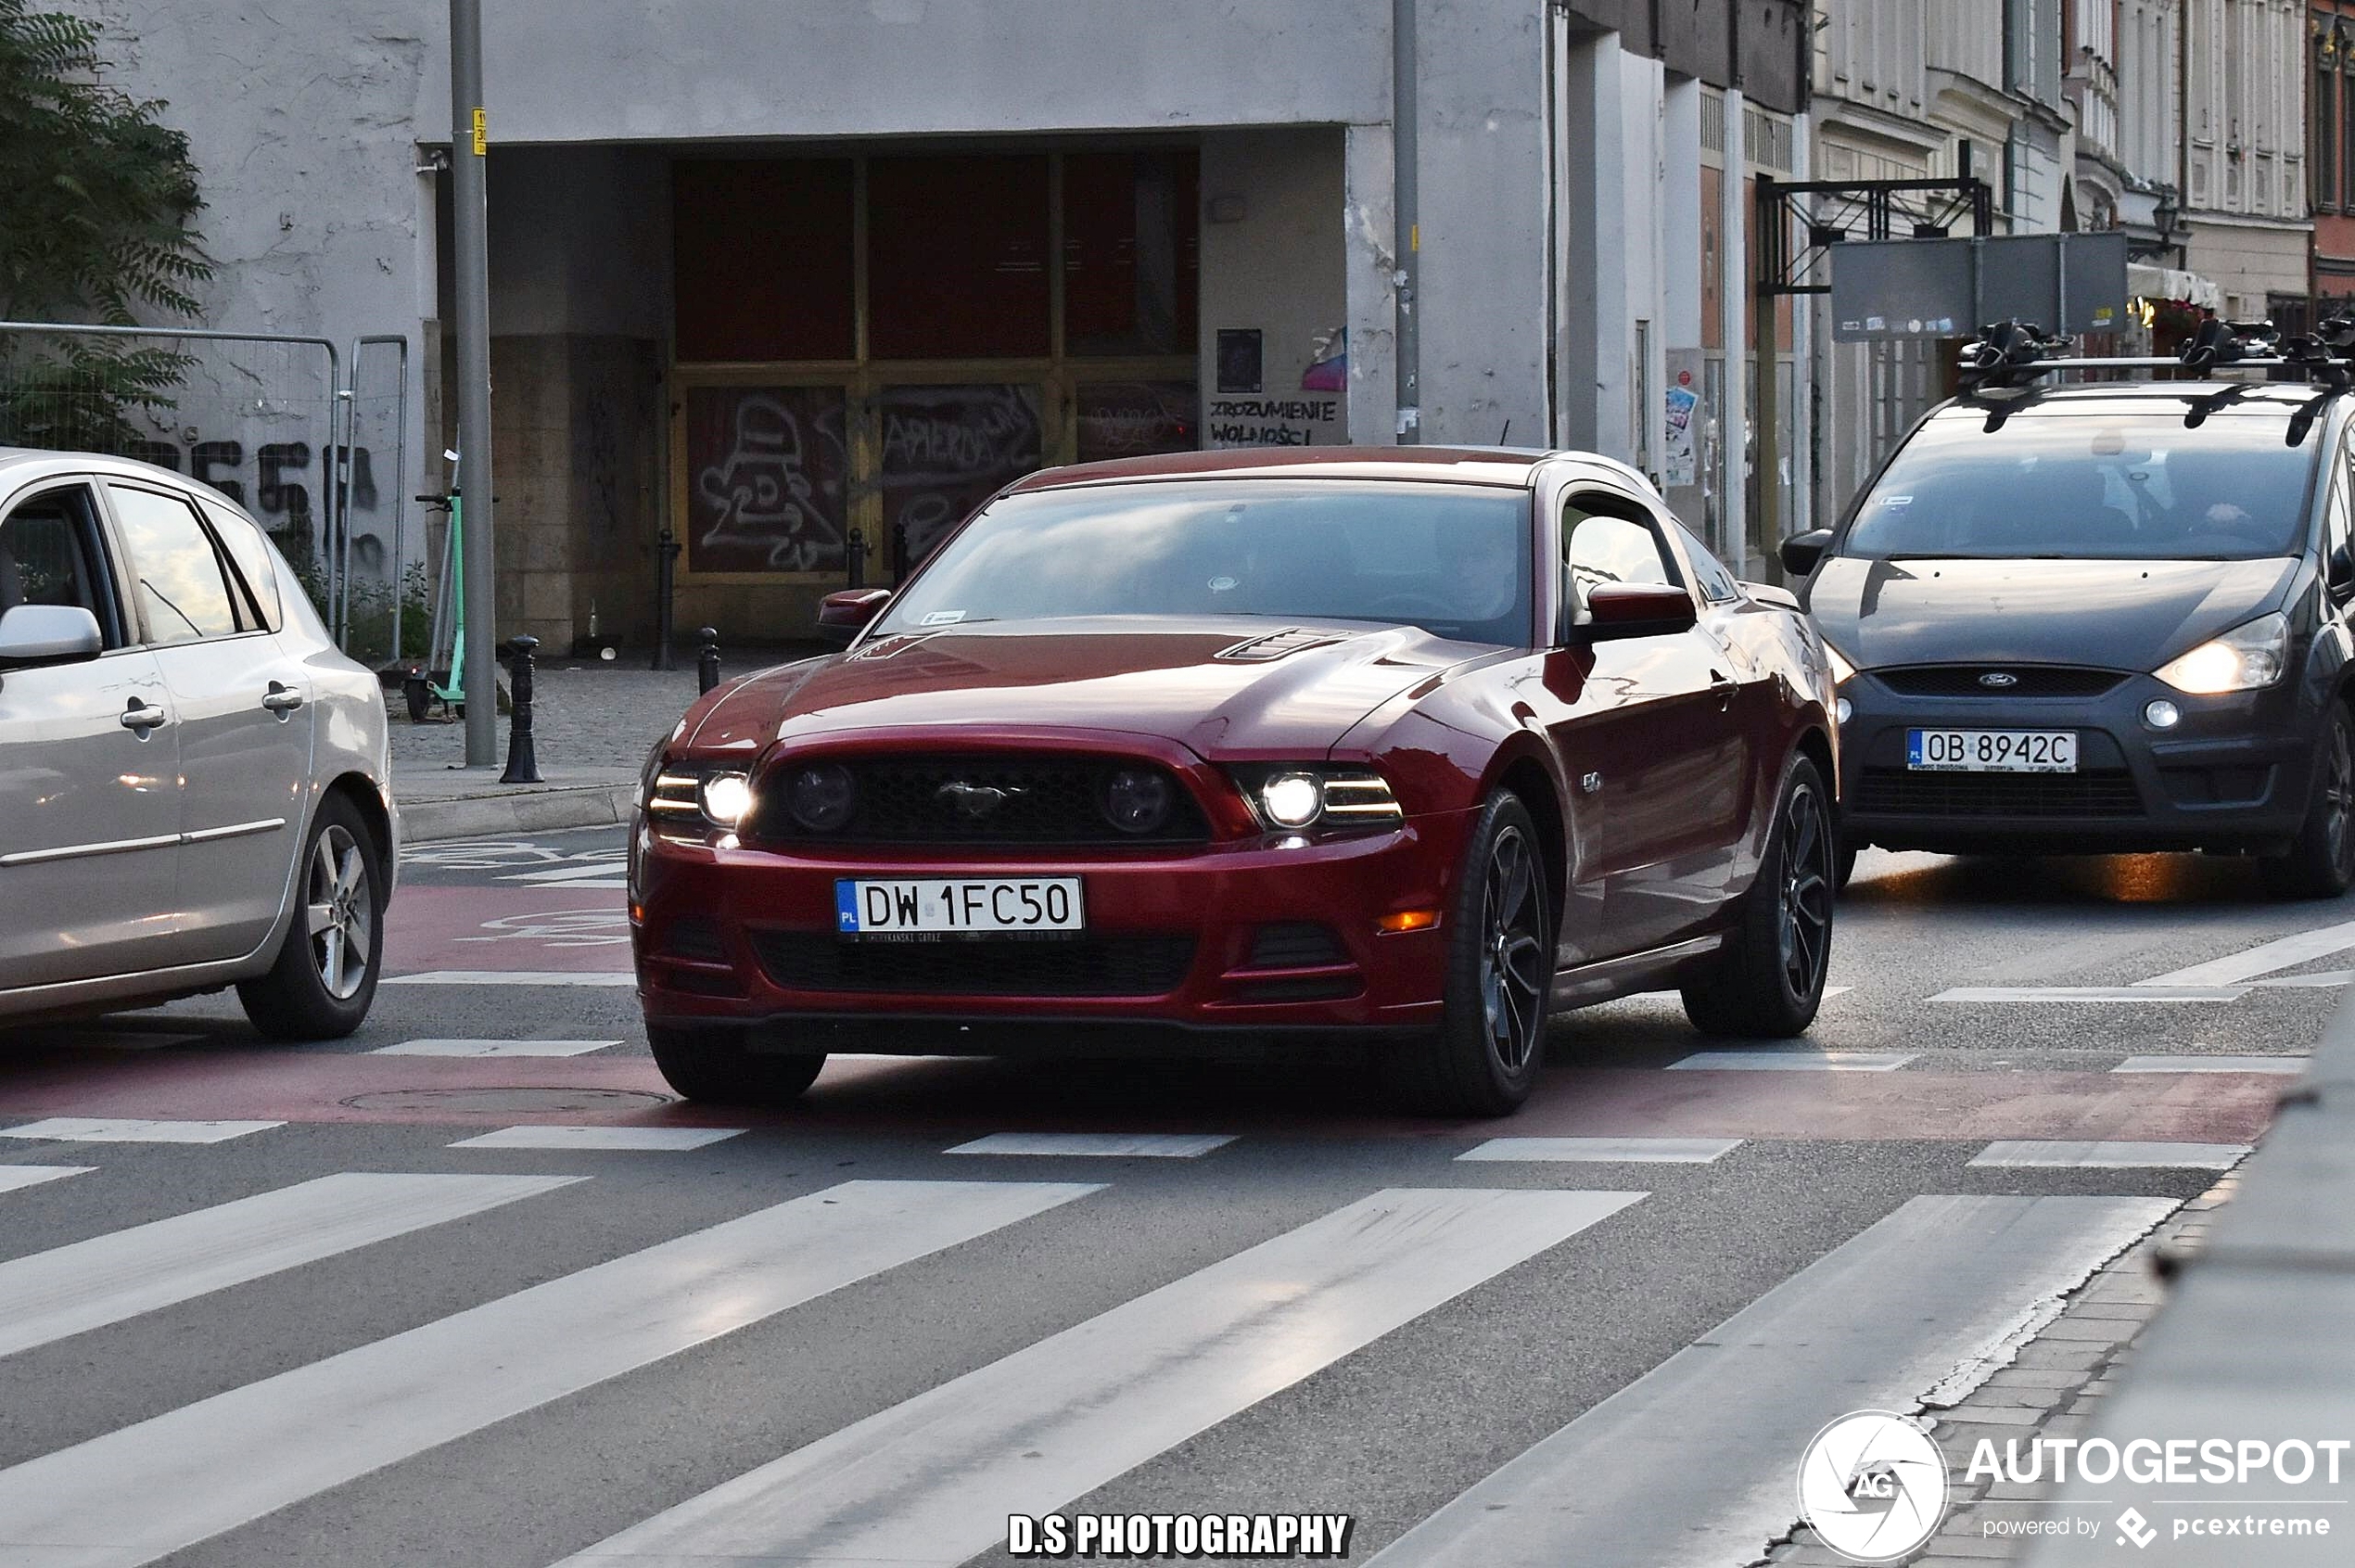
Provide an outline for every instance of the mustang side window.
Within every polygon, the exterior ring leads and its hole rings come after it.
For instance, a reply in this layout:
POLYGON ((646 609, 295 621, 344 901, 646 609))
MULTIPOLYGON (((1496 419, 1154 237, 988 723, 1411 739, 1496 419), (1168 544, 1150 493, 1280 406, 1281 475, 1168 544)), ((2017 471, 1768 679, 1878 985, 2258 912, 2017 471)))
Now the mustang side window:
POLYGON ((1648 522, 1637 520, 1622 510, 1629 505, 1603 496, 1574 496, 1567 504, 1564 521, 1566 565, 1583 603, 1585 591, 1601 582, 1681 586, 1656 529, 1648 522))

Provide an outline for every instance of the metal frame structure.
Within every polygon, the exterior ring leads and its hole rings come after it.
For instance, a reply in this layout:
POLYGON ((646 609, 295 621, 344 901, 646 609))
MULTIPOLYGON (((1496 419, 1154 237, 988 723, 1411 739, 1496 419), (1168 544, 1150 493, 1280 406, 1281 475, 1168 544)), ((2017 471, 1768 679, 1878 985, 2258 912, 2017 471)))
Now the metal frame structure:
POLYGON ((1764 174, 1756 176, 1752 352, 1759 365, 1754 472, 1760 476, 1759 504, 1749 513, 1756 547, 1750 552, 1772 561, 1780 533, 1778 367, 1779 352, 1778 301, 1785 297, 1829 294, 1829 284, 1804 281, 1833 245, 1851 237, 1883 240, 1900 237, 1892 231, 1898 219, 1907 220, 1916 238, 1931 229, 1942 235, 1967 217, 1975 235, 1988 235, 1994 220, 1993 192, 1985 181, 1967 174, 1950 179, 1854 181, 1783 181, 1764 174), (1790 238, 1794 223, 1803 225, 1804 242, 1794 248, 1790 238))
MULTIPOLYGON (((328 338, 178 327, 0 321, 0 335, 21 336, 42 335, 276 345, 315 349, 325 355, 328 404, 325 444, 330 467, 325 475, 322 510, 325 531, 322 553, 328 580, 328 603, 324 616, 338 646, 348 648, 350 633, 350 516, 357 373, 362 353, 368 346, 398 346, 395 475, 406 475, 409 343, 404 334, 366 335, 353 339, 347 358, 328 338)), ((405 483, 394 483, 394 656, 399 652, 400 563, 405 549, 405 483)))

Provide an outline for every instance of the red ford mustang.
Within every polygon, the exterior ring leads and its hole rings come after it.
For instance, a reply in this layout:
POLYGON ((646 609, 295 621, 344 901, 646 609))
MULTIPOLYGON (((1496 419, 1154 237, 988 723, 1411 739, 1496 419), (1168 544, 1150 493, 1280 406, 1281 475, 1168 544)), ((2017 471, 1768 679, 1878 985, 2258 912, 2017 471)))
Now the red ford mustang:
POLYGON ((1824 645, 1787 596, 1738 584, 1628 468, 1593 456, 1472 450, 1337 450, 1190 454, 1050 470, 1013 485, 951 536, 897 592, 833 594, 822 615, 849 638, 843 653, 749 675, 706 695, 650 757, 631 850, 630 910, 640 994, 657 1065, 681 1093, 706 1100, 771 1103, 801 1092, 832 1050, 1003 1052, 1076 1034, 1160 1050, 1208 1030, 1360 1036, 1377 1046, 1392 1086, 1420 1109, 1496 1115, 1523 1101, 1540 1067, 1548 1011, 1674 986, 1704 1031, 1779 1038, 1804 1030, 1819 1005, 1831 940, 1835 735, 1824 645))

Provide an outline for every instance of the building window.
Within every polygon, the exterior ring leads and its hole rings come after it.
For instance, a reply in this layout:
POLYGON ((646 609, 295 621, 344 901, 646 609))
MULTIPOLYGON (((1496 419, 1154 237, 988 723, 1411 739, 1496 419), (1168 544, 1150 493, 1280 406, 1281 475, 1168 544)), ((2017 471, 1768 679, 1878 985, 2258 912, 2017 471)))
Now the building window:
POLYGON ((2310 123, 2312 134, 2312 185, 2313 206, 2323 210, 2337 206, 2338 195, 2336 161, 2337 132, 2335 121, 2337 84, 2334 45, 2329 32, 2318 25, 2314 28, 2310 123))
POLYGON ((855 267, 853 252, 853 164, 846 159, 705 159, 678 161, 672 172, 677 352, 681 360, 700 362, 840 361, 855 358, 855 267))

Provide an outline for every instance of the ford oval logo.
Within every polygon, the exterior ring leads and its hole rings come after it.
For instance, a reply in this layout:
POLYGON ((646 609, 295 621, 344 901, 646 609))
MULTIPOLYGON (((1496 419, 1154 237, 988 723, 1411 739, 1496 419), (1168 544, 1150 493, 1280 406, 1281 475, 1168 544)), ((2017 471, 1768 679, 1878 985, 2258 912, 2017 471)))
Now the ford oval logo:
POLYGON ((2012 688, 2018 683, 2018 678, 2012 673, 2002 671, 1990 671, 1978 677, 1979 683, 1984 687, 2000 690, 2012 688))

